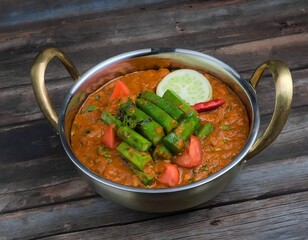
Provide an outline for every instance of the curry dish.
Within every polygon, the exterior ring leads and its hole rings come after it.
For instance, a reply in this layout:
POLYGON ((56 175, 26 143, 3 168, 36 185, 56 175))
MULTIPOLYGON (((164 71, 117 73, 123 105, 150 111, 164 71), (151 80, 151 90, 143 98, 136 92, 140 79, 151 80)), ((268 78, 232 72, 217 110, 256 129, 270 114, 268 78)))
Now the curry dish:
MULTIPOLYGON (((167 69, 159 69, 136 72, 122 76, 110 82, 89 96, 79 111, 74 120, 71 131, 71 145, 74 153, 81 162, 95 173, 104 178, 120 184, 137 187, 150 188, 162 188, 179 186, 188 184, 203 179, 225 167, 241 150, 245 144, 249 133, 249 121, 245 108, 238 97, 222 82, 209 74, 203 73, 212 86, 212 99, 224 99, 216 107, 201 110, 190 106, 193 110, 191 114, 181 110, 178 118, 168 116, 171 120, 167 123, 167 117, 156 118, 150 115, 156 113, 156 105, 153 113, 150 107, 149 113, 145 106, 152 106, 151 96, 155 93, 157 86, 164 77, 171 72, 167 69), (171 136, 181 135, 188 131, 190 129, 190 134, 184 137, 185 142, 171 136), (131 136, 134 140, 130 144, 131 136), (149 126, 147 130, 145 126, 149 126)), ((182 110, 179 104, 178 109, 182 110)))

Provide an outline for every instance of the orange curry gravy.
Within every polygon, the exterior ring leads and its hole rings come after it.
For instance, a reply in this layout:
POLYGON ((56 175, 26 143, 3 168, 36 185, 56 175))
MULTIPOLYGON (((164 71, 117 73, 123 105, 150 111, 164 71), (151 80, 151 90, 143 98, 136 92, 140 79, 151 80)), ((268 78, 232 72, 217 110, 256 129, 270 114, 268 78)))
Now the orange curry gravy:
MULTIPOLYGON (((71 132, 71 145, 75 154, 80 161, 91 170, 104 178, 121 184, 138 187, 159 188, 167 187, 155 180, 150 186, 144 186, 137 177, 131 171, 127 165, 127 163, 119 154, 116 149, 107 149, 103 154, 98 152, 99 147, 102 145, 101 138, 108 126, 99 118, 104 109, 116 115, 119 104, 127 101, 128 97, 120 98, 108 101, 112 92, 117 79, 116 79, 90 95, 81 108, 74 120, 71 132), (89 106, 95 106, 95 109, 89 110, 89 106)), ((197 114, 202 123, 210 122, 214 125, 214 129, 209 136, 202 141, 203 159, 203 163, 199 166, 193 169, 179 167, 180 177, 180 181, 179 185, 184 185, 204 178, 216 172, 225 166, 238 154, 245 144, 249 131, 249 120, 245 108, 237 96, 223 83, 209 74, 204 74, 212 85, 213 91, 213 99, 218 98, 224 98, 225 104, 214 110, 197 114)), ((165 69, 136 72, 125 75, 119 78, 127 85, 130 91, 130 98, 135 100, 139 93, 146 90, 155 91, 158 84, 169 71, 165 69)))

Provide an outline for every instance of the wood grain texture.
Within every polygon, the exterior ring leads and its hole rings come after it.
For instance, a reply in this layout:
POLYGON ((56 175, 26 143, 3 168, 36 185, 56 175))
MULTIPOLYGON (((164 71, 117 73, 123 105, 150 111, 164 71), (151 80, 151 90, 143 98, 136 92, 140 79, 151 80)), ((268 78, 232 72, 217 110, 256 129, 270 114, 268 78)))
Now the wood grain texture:
POLYGON ((292 194, 283 196, 275 197, 270 200, 259 200, 252 202, 246 202, 228 205, 210 209, 203 209, 189 212, 178 215, 168 216, 161 218, 157 218, 146 221, 139 221, 118 226, 103 227, 69 234, 58 235, 54 237, 50 237, 45 239, 80 239, 84 238, 99 239, 103 238, 108 239, 176 239, 224 239, 228 238, 235 239, 269 239, 278 237, 282 239, 303 239, 307 232, 307 223, 308 219, 307 210, 307 201, 308 193, 302 194, 292 194))
MULTIPOLYGON (((224 239, 306 239, 308 220, 308 77, 308 59, 305 53, 308 52, 308 3, 304 0, 245 1, 241 0, 214 1, 186 0, 173 1, 153 0, 137 1, 117 0, 113 1, 51 0, 42 1, 2 0, 0 6, 0 239, 32 239, 36 238, 59 239, 224 239), (65 153, 56 132, 44 117, 37 104, 31 86, 30 71, 33 60, 39 51, 48 47, 59 47, 67 53, 82 74, 98 63, 120 53, 142 48, 157 47, 175 47, 191 49, 214 56, 230 65, 248 80, 256 67, 266 59, 279 59, 285 61, 291 70, 294 84, 294 94, 291 113, 286 125, 276 141, 248 162, 236 179, 220 194, 213 199, 192 209, 177 213, 161 214, 152 214, 136 212, 120 207, 99 196, 81 177, 65 153)), ((66 93, 74 83, 58 60, 52 60, 46 72, 46 84, 56 110, 60 107, 66 93)), ((271 117, 274 101, 274 85, 270 75, 267 71, 257 89, 261 113, 261 123, 260 132, 264 130, 271 117)))

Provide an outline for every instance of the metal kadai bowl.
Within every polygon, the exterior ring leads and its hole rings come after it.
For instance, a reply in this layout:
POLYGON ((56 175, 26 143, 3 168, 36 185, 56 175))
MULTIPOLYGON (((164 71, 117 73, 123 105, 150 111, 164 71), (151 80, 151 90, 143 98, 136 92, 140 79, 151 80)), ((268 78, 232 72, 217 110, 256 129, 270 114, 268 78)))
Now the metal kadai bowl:
POLYGON ((266 61, 259 65, 249 81, 244 80, 240 75, 228 65, 213 57, 194 51, 183 49, 159 48, 151 48, 138 50, 121 54, 100 63, 92 68, 84 74, 80 76, 73 63, 60 49, 49 48, 39 53, 35 59, 31 71, 32 85, 40 108, 50 122, 57 130, 67 155, 81 173, 101 196, 118 204, 134 210, 150 212, 168 212, 177 211, 193 207, 205 202, 220 193, 227 186, 243 167, 244 163, 267 147, 280 133, 287 119, 291 105, 293 90, 291 74, 285 63, 277 60, 266 61), (239 97, 246 108, 250 122, 250 132, 246 144, 241 151, 229 164, 219 171, 205 179, 183 186, 161 189, 145 189, 121 185, 105 179, 99 176, 84 166, 74 154, 70 145, 70 134, 72 123, 77 112, 89 94, 93 92, 111 80, 128 73, 138 71, 165 68, 170 70, 182 68, 186 68, 209 73, 228 85, 239 97), (56 112, 47 93, 44 76, 46 68, 50 60, 55 57, 59 58, 72 77, 76 82, 67 94, 58 114, 56 112), (256 91, 257 84, 266 68, 271 72, 274 80, 276 93, 275 106, 272 118, 265 131, 257 138, 260 122, 260 114, 256 91))

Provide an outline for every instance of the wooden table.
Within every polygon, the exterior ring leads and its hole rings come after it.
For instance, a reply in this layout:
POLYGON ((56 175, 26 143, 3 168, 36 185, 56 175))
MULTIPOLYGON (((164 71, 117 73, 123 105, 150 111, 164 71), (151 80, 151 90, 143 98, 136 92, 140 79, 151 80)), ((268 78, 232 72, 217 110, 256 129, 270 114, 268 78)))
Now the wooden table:
MULTIPOLYGON (((175 238, 194 239, 308 239, 308 38, 308 4, 307 0, 211 1, 171 1, 157 0, 135 1, 68 1, 2 0, 0 4, 0 179, 0 239, 30 239, 43 237, 49 239, 171 239, 175 238), (37 53, 46 47, 59 47, 69 55, 81 73, 107 58, 126 51, 159 46, 191 49, 212 55, 232 66, 248 80, 258 64, 269 59, 280 59, 287 63, 292 73, 294 82, 294 99, 289 119, 281 134, 272 145, 251 160, 226 190, 210 201, 192 209, 178 213, 156 214, 137 212, 120 207, 99 196, 80 176, 64 152, 56 132, 42 114, 35 100, 30 81, 30 71, 33 60, 37 53)), ((55 106, 59 108, 66 93, 73 83, 62 65, 56 60, 49 65, 46 75, 48 89, 55 106)), ((263 130, 270 119, 274 101, 274 85, 268 72, 257 87, 261 109, 263 130)))

